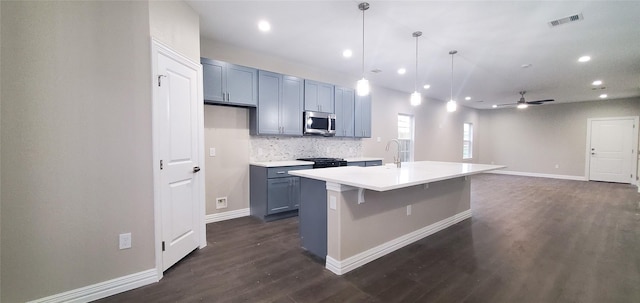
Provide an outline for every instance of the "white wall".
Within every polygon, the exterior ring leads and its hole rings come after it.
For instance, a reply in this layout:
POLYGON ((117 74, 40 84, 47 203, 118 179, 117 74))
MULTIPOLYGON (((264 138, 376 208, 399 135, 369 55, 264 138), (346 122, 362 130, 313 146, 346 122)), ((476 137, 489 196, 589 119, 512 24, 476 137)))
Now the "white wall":
MULTIPOLYGON (((214 147, 229 156, 226 158, 208 159, 206 179, 207 187, 207 214, 245 208, 249 206, 248 164, 251 158, 255 160, 265 160, 267 155, 272 160, 292 159, 296 157, 323 156, 346 157, 356 156, 383 157, 386 162, 393 162, 393 152, 384 152, 387 141, 397 137, 397 113, 413 114, 416 119, 416 160, 462 161, 462 122, 471 122, 477 125, 478 120, 476 110, 460 107, 457 113, 446 113, 444 102, 429 100, 425 100, 420 107, 409 106, 409 94, 374 86, 372 90, 372 138, 359 139, 315 138, 259 137, 250 136, 248 130, 248 113, 247 109, 207 105, 205 111, 205 132, 209 134, 205 138, 205 148, 214 147), (229 200, 229 209, 215 210, 215 197, 234 196, 242 200, 229 200), (270 146, 281 154, 260 155, 257 151, 257 147, 270 146), (332 146, 329 151, 316 148, 318 140, 332 146), (284 148, 298 152, 284 152, 284 148), (317 154, 309 154, 315 150, 317 154)), ((201 43, 201 55, 205 57, 266 70, 330 83, 347 87, 354 87, 357 76, 336 73, 315 67, 306 66, 280 58, 254 52, 202 38, 201 43)))
POLYGON ((525 110, 519 110, 512 108, 480 111, 480 126, 482 130, 480 137, 480 162, 507 165, 507 171, 579 177, 585 177, 585 160, 587 125, 587 118, 634 116, 640 116, 640 97, 632 99, 611 100, 558 104, 547 104, 540 106, 531 106, 525 110), (560 168, 555 168, 556 163, 560 168))
POLYGON ((149 269, 154 267, 153 201, 151 147, 151 80, 148 8, 147 2, 51 2, 2 1, 2 74, 13 76, 1 78, 3 107, 1 123, 2 173, 2 302, 22 302, 40 298, 149 269), (118 233, 132 232, 134 248, 124 251, 118 250, 118 233))
POLYGON ((2 104, 0 136, 2 174, 0 178, 2 208, 1 301, 6 302, 21 302, 38 299, 155 268, 153 181, 152 169, 151 76, 150 35, 155 37, 195 61, 199 61, 199 34, 198 15, 183 2, 139 1, 1 1, 1 60, 0 73, 13 76, 0 78, 2 104), (131 231, 133 248, 118 250, 118 234, 131 231))

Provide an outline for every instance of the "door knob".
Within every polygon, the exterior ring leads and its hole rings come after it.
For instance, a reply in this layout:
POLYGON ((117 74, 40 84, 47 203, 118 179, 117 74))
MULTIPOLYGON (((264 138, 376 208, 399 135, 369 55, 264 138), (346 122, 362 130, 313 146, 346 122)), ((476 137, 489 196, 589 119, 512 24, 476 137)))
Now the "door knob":
POLYGON ((193 168, 193 173, 196 173, 200 171, 200 168, 197 166, 193 168))

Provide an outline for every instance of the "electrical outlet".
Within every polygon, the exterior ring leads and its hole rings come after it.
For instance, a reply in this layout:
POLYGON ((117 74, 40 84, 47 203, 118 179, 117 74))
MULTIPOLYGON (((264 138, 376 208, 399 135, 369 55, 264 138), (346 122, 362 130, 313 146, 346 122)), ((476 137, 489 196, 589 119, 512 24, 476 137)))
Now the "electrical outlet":
POLYGON ((556 164, 555 167, 557 170, 559 168, 559 164, 556 164))
POLYGON ((406 212, 407 212, 407 216, 411 215, 412 211, 412 205, 407 205, 406 212))
POLYGON ((227 208, 228 206, 227 201, 227 197, 218 197, 220 198, 216 198, 216 209, 220 209, 227 208))
POLYGON ((132 240, 131 233, 125 233, 119 235, 119 250, 128 249, 132 247, 132 240))

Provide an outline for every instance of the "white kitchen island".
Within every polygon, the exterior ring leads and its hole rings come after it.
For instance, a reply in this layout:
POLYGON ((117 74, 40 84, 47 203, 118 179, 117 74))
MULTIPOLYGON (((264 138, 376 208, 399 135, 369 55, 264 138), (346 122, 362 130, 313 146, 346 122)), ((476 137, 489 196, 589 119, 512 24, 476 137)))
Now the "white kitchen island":
POLYGON ((499 165, 423 161, 402 163, 401 169, 390 165, 370 167, 342 167, 291 171, 290 174, 302 177, 300 216, 300 229, 303 247, 326 260, 326 268, 339 275, 343 274, 416 241, 461 221, 471 217, 470 200, 470 181, 468 176, 485 172, 505 168, 499 165))

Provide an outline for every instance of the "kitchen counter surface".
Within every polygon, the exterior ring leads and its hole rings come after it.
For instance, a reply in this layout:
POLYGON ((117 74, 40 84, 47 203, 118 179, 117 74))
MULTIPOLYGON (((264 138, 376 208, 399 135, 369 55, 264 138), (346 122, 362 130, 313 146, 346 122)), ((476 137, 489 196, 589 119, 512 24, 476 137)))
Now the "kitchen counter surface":
POLYGON ((345 161, 350 162, 355 162, 372 161, 382 161, 383 159, 384 158, 366 157, 359 157, 355 158, 344 158, 345 161))
POLYGON ((307 161, 291 160, 289 161, 279 161, 257 162, 250 162, 250 165, 252 165, 264 167, 282 167, 293 166, 308 165, 312 165, 315 163, 314 162, 307 161))
POLYGON ((394 164, 381 166, 367 167, 361 167, 353 166, 329 168, 312 170, 313 169, 292 171, 288 174, 302 177, 361 188, 377 191, 386 191, 439 181, 477 174, 493 170, 505 168, 507 166, 480 164, 426 161, 418 162, 403 162, 401 168, 397 168, 394 164))

